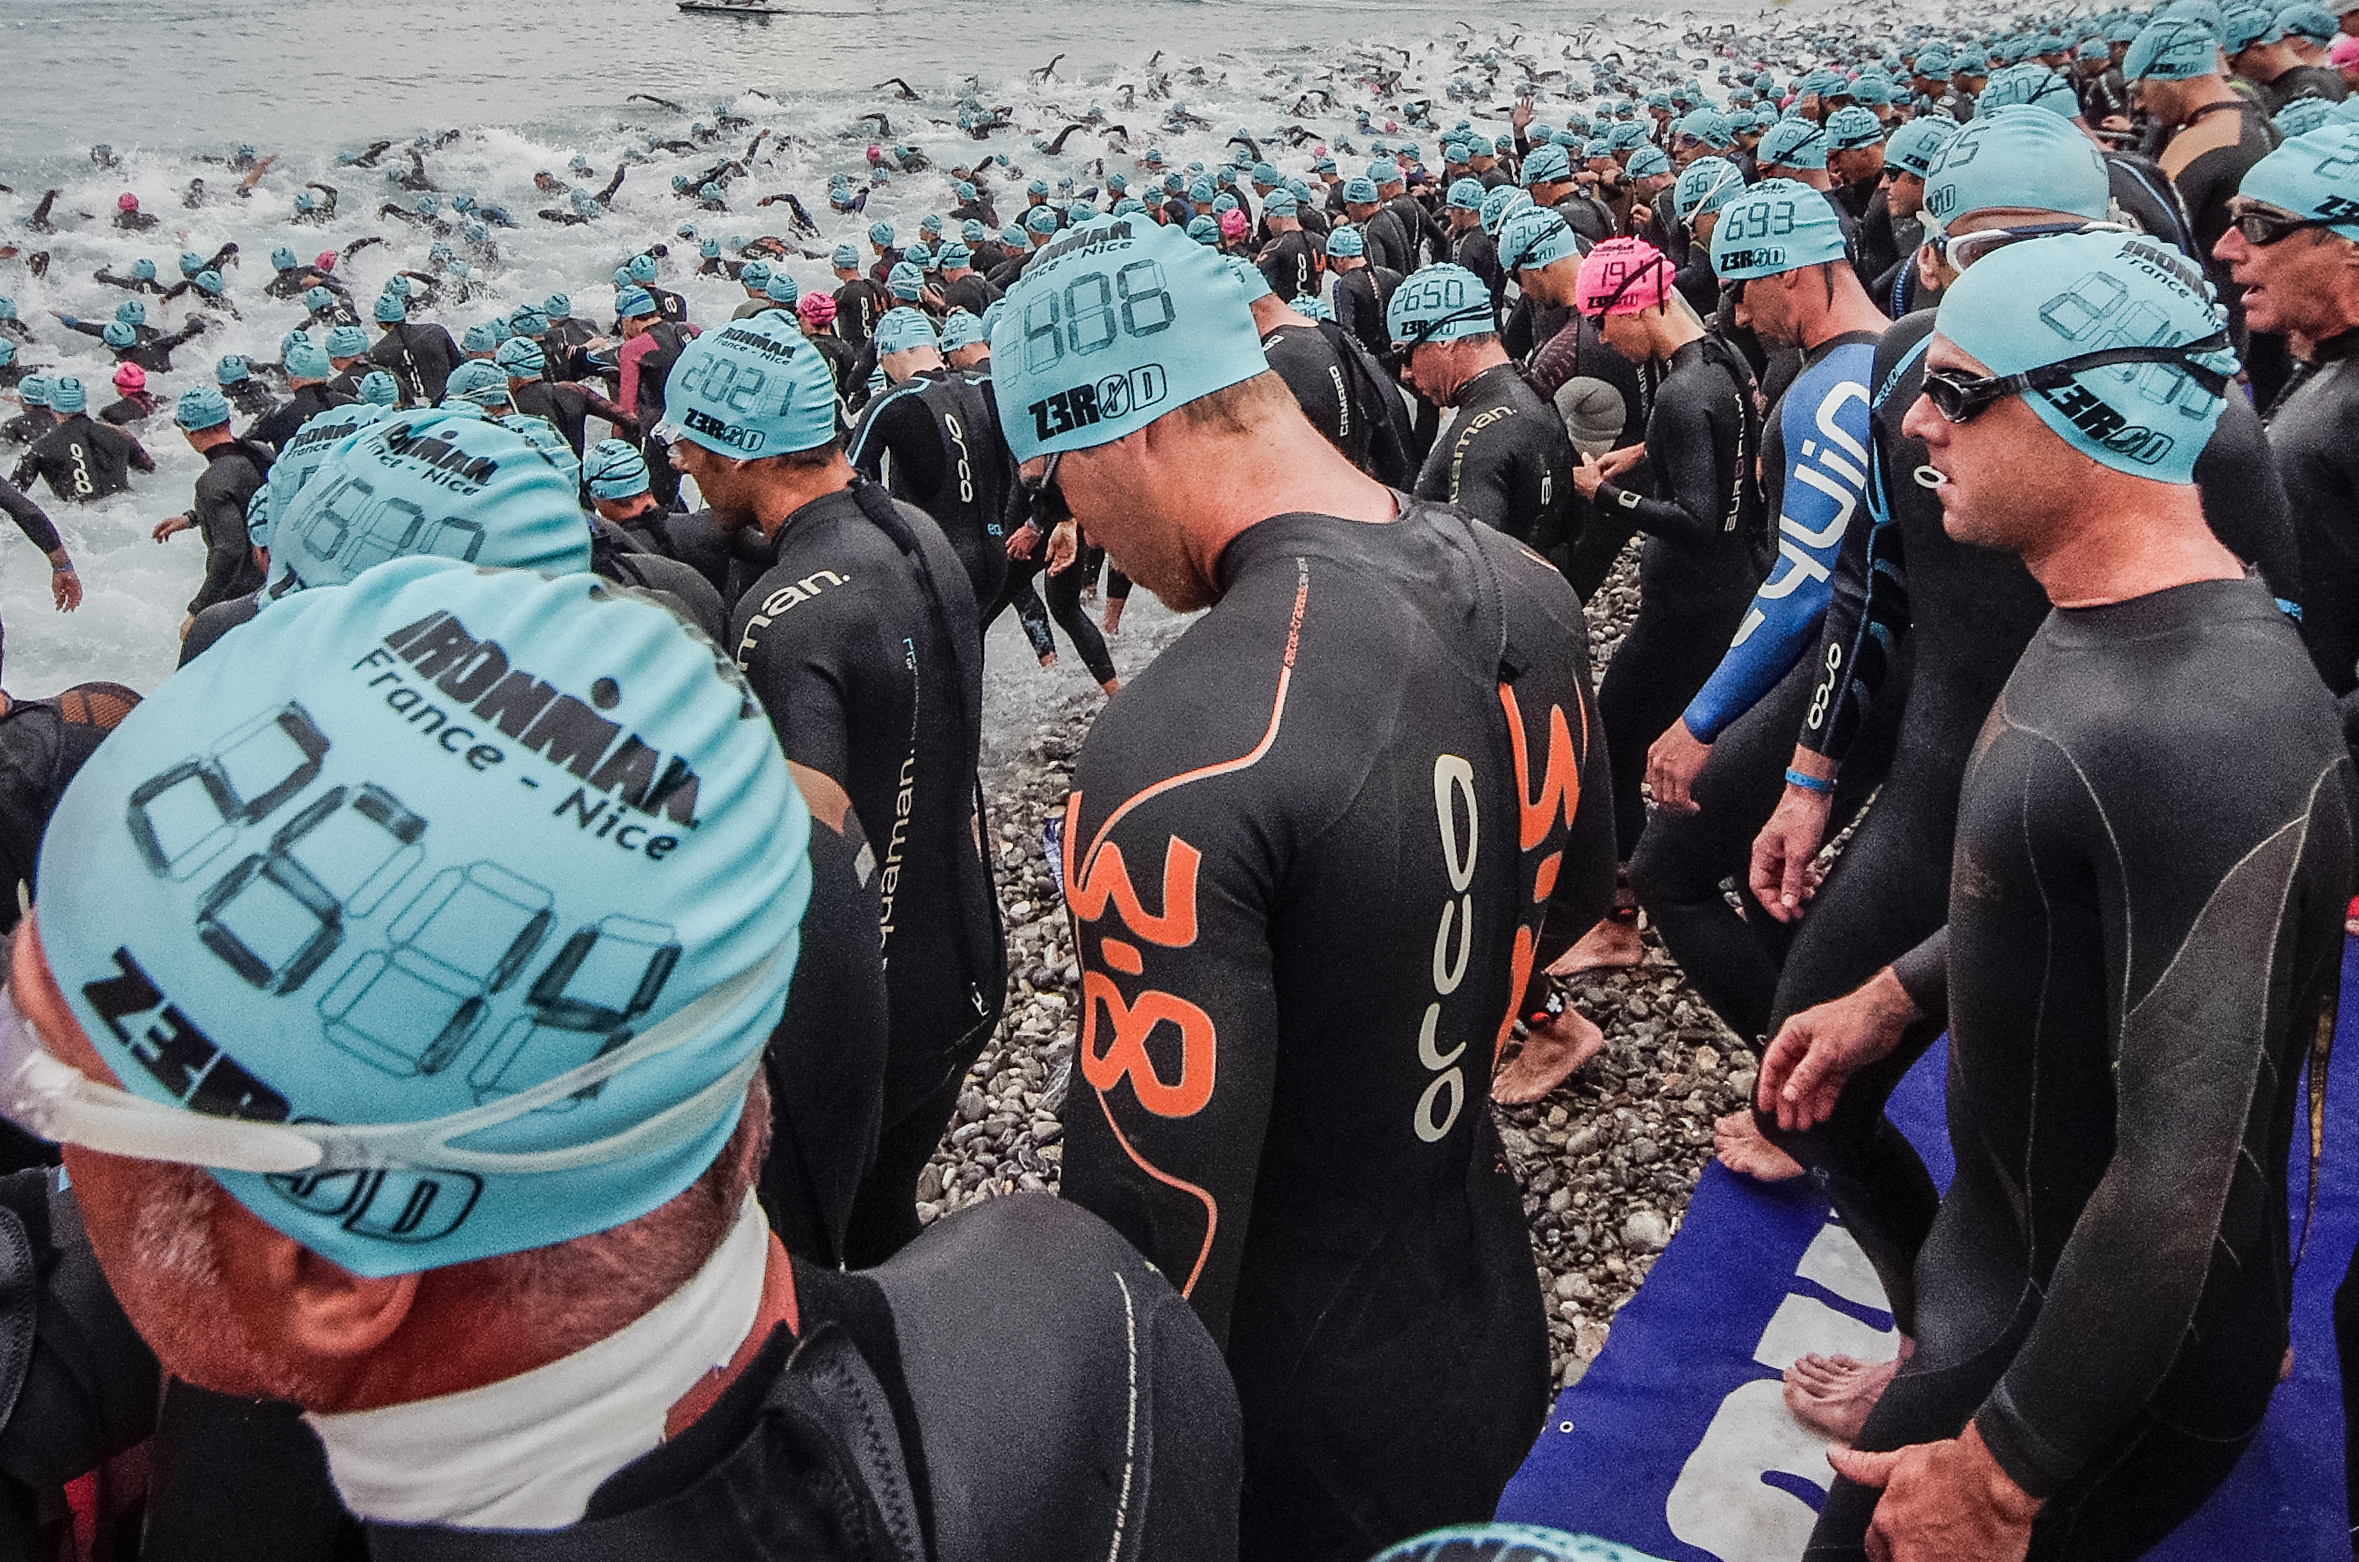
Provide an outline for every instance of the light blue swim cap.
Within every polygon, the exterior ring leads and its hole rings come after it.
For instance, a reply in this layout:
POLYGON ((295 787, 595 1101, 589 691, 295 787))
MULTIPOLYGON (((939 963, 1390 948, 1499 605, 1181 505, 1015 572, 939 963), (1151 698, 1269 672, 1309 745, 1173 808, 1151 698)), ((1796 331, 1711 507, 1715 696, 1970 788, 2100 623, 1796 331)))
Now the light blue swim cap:
POLYGON ((1718 211, 1746 188, 1741 170, 1728 160, 1713 156, 1696 158, 1680 175, 1673 190, 1674 215, 1683 223, 1692 223, 1698 216, 1718 211))
POLYGON ((2064 120, 2041 110, 2018 104, 1980 115, 1952 136, 1937 155, 1926 178, 1923 219, 1929 232, 1942 232, 1954 218, 1975 211, 2002 207, 2061 212, 2094 221, 2106 219, 2111 205, 2110 181, 2105 165, 2088 138, 2064 120))
POLYGON ((1010 290, 992 336, 995 388, 1004 433, 1017 459, 1094 447, 1122 438, 1175 409, 1267 371, 1268 363, 1243 296, 1220 256, 1168 227, 1101 217, 1076 228, 1042 250, 1010 290), (1102 307, 1067 307, 1068 296, 1082 305, 1102 299, 1102 307))
POLYGON ((326 341, 326 350, 330 359, 350 359, 364 357, 369 351, 370 343, 366 333, 362 328, 352 325, 341 325, 330 328, 326 341))
POLYGON ((741 266, 737 279, 741 285, 758 291, 767 285, 772 273, 771 267, 767 261, 756 259, 747 261, 741 266))
POLYGON ((883 247, 892 247, 896 232, 891 224, 880 221, 872 225, 869 231, 869 237, 872 244, 883 247))
POLYGON ((101 339, 108 348, 117 351, 127 350, 137 343, 137 335, 132 326, 120 320, 110 320, 101 329, 101 339))
POLYGON ((389 291, 377 298, 373 311, 374 317, 379 323, 387 324, 397 323, 406 320, 407 310, 406 301, 399 295, 389 291))
POLYGON ((462 339, 462 349, 468 353, 489 352, 496 349, 499 338, 488 324, 480 322, 465 327, 462 339))
POLYGON ((652 317, 658 314, 658 307, 653 298, 645 289, 633 286, 618 291, 615 305, 617 317, 621 319, 652 317))
POLYGON ((783 271, 778 271, 771 274, 763 290, 764 297, 772 303, 792 305, 799 300, 801 293, 799 285, 792 276, 783 271))
POLYGON ((1764 133, 1755 151, 1756 162, 1762 167, 1779 166, 1806 169, 1823 169, 1826 165, 1826 137, 1822 127, 1802 117, 1781 119, 1764 133))
POLYGON ((1029 233, 1043 235, 1055 233, 1059 226, 1059 219, 1054 209, 1047 206, 1038 206, 1027 211, 1022 220, 1022 225, 1029 233))
MULTIPOLYGON (((267 593, 272 599, 298 589, 344 584, 385 559, 428 554, 484 565, 564 572, 589 568, 589 540, 574 491, 519 436, 480 416, 436 408, 397 413, 369 423, 332 447, 311 477, 274 517, 274 553, 267 593)), ((494 365, 478 364, 478 373, 499 376, 494 365)))
POLYGON ((5 366, 13 363, 17 355, 17 347, 14 340, 0 335, 0 366, 5 366))
POLYGON ((1381 1552, 1372 1562, 1660 1562, 1655 1558, 1623 1545, 1593 1537, 1522 1524, 1490 1523, 1443 1528, 1399 1543, 1381 1552))
POLYGON ((140 299, 124 299, 115 310, 114 319, 127 324, 138 325, 146 323, 146 312, 144 304, 140 299))
POLYGON ((156 277, 157 269, 153 260, 144 257, 134 261, 131 272, 132 277, 138 281, 152 281, 156 277))
POLYGON ((1525 160, 1522 170, 1522 182, 1526 187, 1543 182, 1563 181, 1571 177, 1570 163, 1566 151, 1558 146, 1551 144, 1534 149, 1525 160))
POLYGON ((658 269, 656 259, 651 255, 643 253, 633 256, 627 263, 625 269, 633 281, 644 284, 652 282, 656 277, 658 269))
POLYGON ((2219 69, 2218 38, 2202 19, 2186 14, 2161 15, 2144 26, 2131 44, 2122 64, 2124 80, 2132 82, 2144 79, 2177 80, 2213 73, 2219 69))
POLYGON ((18 391, 20 400, 25 407, 49 407, 54 382, 48 375, 32 373, 19 382, 18 391))
POLYGON ((1563 215, 1551 209, 1534 205, 1513 209, 1503 221, 1497 239, 1497 260, 1502 270, 1511 273, 1526 269, 1538 269, 1564 259, 1577 257, 1582 253, 1578 236, 1563 215))
POLYGON ((1846 260, 1847 251, 1839 217, 1824 195, 1808 186, 1783 178, 1764 180, 1723 207, 1711 241, 1713 269, 1723 281, 1740 281, 1779 274, 1830 261, 1846 260))
POLYGON ((684 349, 667 380, 664 439, 685 439, 727 458, 754 459, 815 449, 827 444, 836 433, 836 391, 833 373, 819 350, 804 338, 796 322, 778 311, 767 311, 702 334, 684 349))
POLYGON ((895 264, 888 273, 886 287, 888 294, 897 299, 908 301, 916 301, 923 294, 923 276, 917 267, 905 260, 895 264))
POLYGON ((1241 256, 1228 256, 1226 261, 1232 276, 1237 282, 1248 305, 1261 298, 1274 296, 1274 291, 1261 271, 1249 260, 1241 256))
POLYGON ((2337 105, 2329 100, 2313 97, 2301 97, 2292 100, 2271 117, 2271 122, 2289 142, 2334 121, 2337 105))
POLYGON ((50 385, 49 404, 56 412, 70 415, 84 411, 86 405, 86 391, 80 379, 70 376, 54 378, 50 385))
POLYGON ((279 246, 272 251, 271 262, 275 271, 283 272, 297 268, 300 263, 295 251, 291 247, 279 246))
POLYGON ((461 400, 482 407, 508 407, 514 405, 506 372, 494 361, 486 359, 469 359, 452 370, 444 388, 444 405, 461 400))
POLYGON ((939 334, 940 347, 946 353, 967 346, 987 342, 987 335, 980 320, 966 309, 953 309, 942 323, 939 334))
POLYGON ((399 400, 399 387, 390 372, 377 368, 365 374, 359 383, 359 390, 364 402, 389 409, 395 407, 399 400))
POLYGON ((2237 193, 2246 198, 2307 219, 2340 218, 2329 231, 2347 239, 2359 240, 2359 124, 2343 120, 2288 141, 2252 166, 2244 175, 2237 193))
POLYGON ((808 816, 760 709, 714 647, 667 609, 580 573, 559 578, 403 558, 348 586, 279 601, 147 697, 79 772, 46 843, 42 930, 45 953, 90 1040, 126 1089, 158 1102, 263 1121, 408 1125, 439 1136, 382 1168, 280 1176, 215 1171, 217 1182, 259 1219, 347 1269, 371 1277, 416 1272, 559 1243, 638 1219, 689 1187, 727 1142, 787 992, 808 892, 808 816), (171 1006, 180 1066, 163 1066, 133 997, 171 1006), (534 1107, 489 1128, 470 1114, 534 1107))
POLYGON ((1492 188, 1484 197, 1480 208, 1479 219, 1483 231, 1494 238, 1498 237, 1508 213, 1533 204, 1528 193, 1519 188, 1504 185, 1492 188))
MULTIPOLYGON (((331 450, 359 429, 389 415, 389 407, 366 399, 358 403, 326 409, 306 420, 276 456, 269 473, 270 508, 262 513, 270 523, 292 510, 296 500, 331 450)), ((249 504, 249 522, 253 520, 260 498, 249 504)), ((385 377, 389 390, 392 378, 377 371, 367 378, 385 377)))
POLYGON ((568 295, 561 293, 551 293, 540 307, 551 321, 570 317, 571 307, 568 295))
POLYGON ((939 346, 932 322, 923 312, 913 308, 897 307, 886 312, 877 323, 875 335, 878 356, 919 348, 939 346))
POLYGON ((1361 232, 1356 226, 1338 225, 1331 229, 1325 241, 1324 252, 1328 258, 1359 258, 1365 256, 1365 242, 1361 232))
POLYGON ((1350 204, 1376 204, 1379 199, 1377 187, 1363 176, 1345 181, 1342 192, 1343 201, 1350 204))
POLYGON ((613 501, 623 500, 651 491, 649 471, 639 450, 626 441, 610 438, 591 446, 583 461, 583 475, 592 498, 613 501))
POLYGON ((1668 155, 1659 147, 1651 144, 1640 148, 1633 153, 1626 166, 1626 170, 1632 178, 1643 178, 1670 173, 1671 165, 1668 155))
POLYGON ((1872 111, 1861 107, 1853 106, 1838 110, 1827 118, 1825 132, 1828 149, 1837 151, 1854 150, 1883 143, 1885 136, 1883 124, 1872 111))
POLYGON ((183 393, 177 398, 174 408, 174 423, 183 430, 194 431, 218 427, 227 424, 231 418, 231 409, 222 394, 212 387, 199 385, 183 393))
MULTIPOLYGON (((2225 317, 2201 271, 2169 244, 2144 234, 2066 234, 2003 246, 1976 262, 1943 295, 1934 329, 1997 376, 2012 375, 2113 348, 2180 346, 2216 338, 2220 345, 2195 361, 2225 378, 2239 367, 2225 340, 2225 317)), ((2224 407, 2225 379, 2215 391, 2171 364, 2136 363, 2087 369, 2060 389, 2028 391, 2021 399, 2066 443, 2113 470, 2172 484, 2186 485, 2224 407)))
POLYGON ((245 382, 251 378, 247 359, 241 355, 223 355, 216 363, 216 378, 219 385, 226 386, 245 382))
POLYGON ((1411 273, 1395 290, 1385 312, 1388 339, 1397 346, 1415 347, 1427 343, 1442 343, 1494 333, 1497 329, 1488 288, 1474 272, 1453 264, 1438 264, 1411 273))
POLYGON ((333 372, 328 353, 320 344, 305 336, 289 346, 284 355, 284 365, 290 378, 321 380, 329 379, 333 372))
POLYGON ((1942 148, 1958 133, 1957 123, 1946 115, 1931 115, 1910 120, 1894 131, 1886 147, 1887 164, 1897 170, 1923 179, 1927 177, 1942 148))

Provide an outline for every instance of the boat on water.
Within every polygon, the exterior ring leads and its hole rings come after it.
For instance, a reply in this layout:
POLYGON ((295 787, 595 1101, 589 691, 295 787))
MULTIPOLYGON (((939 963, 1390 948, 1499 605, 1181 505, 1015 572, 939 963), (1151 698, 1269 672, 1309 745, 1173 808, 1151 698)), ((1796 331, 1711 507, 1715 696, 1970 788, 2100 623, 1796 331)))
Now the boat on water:
POLYGON ((678 0, 678 9, 685 13, 764 16, 791 14, 785 7, 751 3, 735 3, 731 0, 678 0))

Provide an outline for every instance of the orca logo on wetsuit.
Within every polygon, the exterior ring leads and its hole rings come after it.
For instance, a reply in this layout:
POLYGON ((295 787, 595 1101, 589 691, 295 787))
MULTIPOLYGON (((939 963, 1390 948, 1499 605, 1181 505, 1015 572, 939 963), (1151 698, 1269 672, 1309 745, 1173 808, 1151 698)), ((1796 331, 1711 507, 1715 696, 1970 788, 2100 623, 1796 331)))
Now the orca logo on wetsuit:
POLYGON ((1444 862, 1455 901, 1445 896, 1435 937, 1431 973, 1435 996, 1422 1015, 1417 1046, 1419 1061, 1433 1076, 1418 1101, 1411 1126, 1422 1141, 1437 1144, 1455 1125, 1466 1099, 1466 1085, 1457 1061, 1467 1046, 1463 1040, 1445 1054, 1437 1050, 1436 1040, 1443 1000, 1455 993, 1466 975, 1474 941, 1474 899, 1470 891, 1479 847, 1480 821, 1472 764, 1458 755, 1437 755, 1433 769, 1434 800, 1444 862), (1436 1106, 1446 1090, 1448 1110, 1437 1118, 1436 1106))

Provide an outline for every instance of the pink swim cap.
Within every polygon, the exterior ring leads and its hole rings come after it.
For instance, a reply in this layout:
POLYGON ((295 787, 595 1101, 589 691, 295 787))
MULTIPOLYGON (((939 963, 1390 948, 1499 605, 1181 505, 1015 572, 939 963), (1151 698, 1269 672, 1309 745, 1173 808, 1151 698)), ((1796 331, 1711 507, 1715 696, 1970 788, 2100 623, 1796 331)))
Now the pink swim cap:
POLYGON ((1223 237, 1232 238, 1241 236, 1247 232, 1248 220, 1244 211, 1240 208, 1233 208, 1220 215, 1220 231, 1223 237))
POLYGON ((332 271, 338 259, 338 252, 332 249, 320 252, 315 258, 313 263, 314 269, 323 272, 332 271))
POLYGON ((2329 50, 2329 59, 2336 68, 2346 70, 2359 65, 2359 35, 2344 34, 2338 37, 2329 50))
POLYGON ((814 326, 825 326, 831 324, 837 315, 837 307, 832 297, 824 293, 812 292, 803 294, 796 305, 797 312, 802 320, 814 326))
POLYGON ((126 211, 137 210, 139 205, 138 197, 134 193, 126 192, 118 197, 118 209, 126 211))
POLYGON ((1583 260, 1578 274, 1576 294, 1580 311, 1586 315, 1635 314, 1662 304, 1672 289, 1673 268, 1657 248, 1643 240, 1626 237, 1609 240, 1596 246, 1583 260))
POLYGON ((119 389, 126 392, 135 392, 145 389, 146 375, 144 369, 136 363, 127 361, 117 366, 113 374, 113 384, 119 389))

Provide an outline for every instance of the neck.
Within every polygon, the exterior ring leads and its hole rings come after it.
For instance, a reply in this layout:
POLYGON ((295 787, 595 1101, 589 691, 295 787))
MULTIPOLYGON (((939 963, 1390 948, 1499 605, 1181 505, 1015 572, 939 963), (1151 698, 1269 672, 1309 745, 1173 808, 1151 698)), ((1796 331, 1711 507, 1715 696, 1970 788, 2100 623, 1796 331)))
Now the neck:
POLYGON ((2191 79, 2184 84, 2184 94, 2179 103, 2175 123, 2182 125, 2187 123, 2195 111, 2216 103, 2238 101, 2238 95, 2223 77, 2215 74, 2191 79))
POLYGON ((2023 563, 2058 608, 2095 607, 2128 600, 2201 580, 2242 578, 2243 570, 2236 557, 2215 538, 2204 519, 2197 491, 2190 485, 2165 484, 2115 473, 2094 464, 2095 480, 2083 486, 2079 507, 2065 524, 2022 551, 2023 563))
POLYGON ((1837 278, 1834 301, 1804 325, 1799 344, 1806 353, 1841 335, 1857 332, 1878 333, 1892 322, 1866 298, 1866 295, 1847 274, 1837 278))
POLYGON ((1390 523, 1400 512, 1391 491, 1350 465, 1300 413, 1267 423, 1251 437, 1204 441, 1203 459, 1187 461, 1190 519, 1188 545, 1203 580, 1218 583, 1218 560, 1232 540, 1261 521, 1290 513, 1313 513, 1370 523, 1390 523))
POLYGON ((1464 372, 1451 389, 1449 404, 1457 405, 1472 382, 1491 370, 1509 363, 1509 359, 1502 347, 1492 343, 1466 349, 1460 366, 1464 372))
POLYGON ((1701 340, 1706 333, 1700 324, 1681 311, 1666 308, 1640 316, 1648 333, 1652 355, 1657 362, 1666 362, 1679 350, 1690 343, 1701 340))
POLYGON ((826 467, 786 468, 773 473, 756 495, 752 507, 753 519, 765 540, 772 539, 795 513, 816 500, 850 488, 854 473, 840 451, 826 467))

